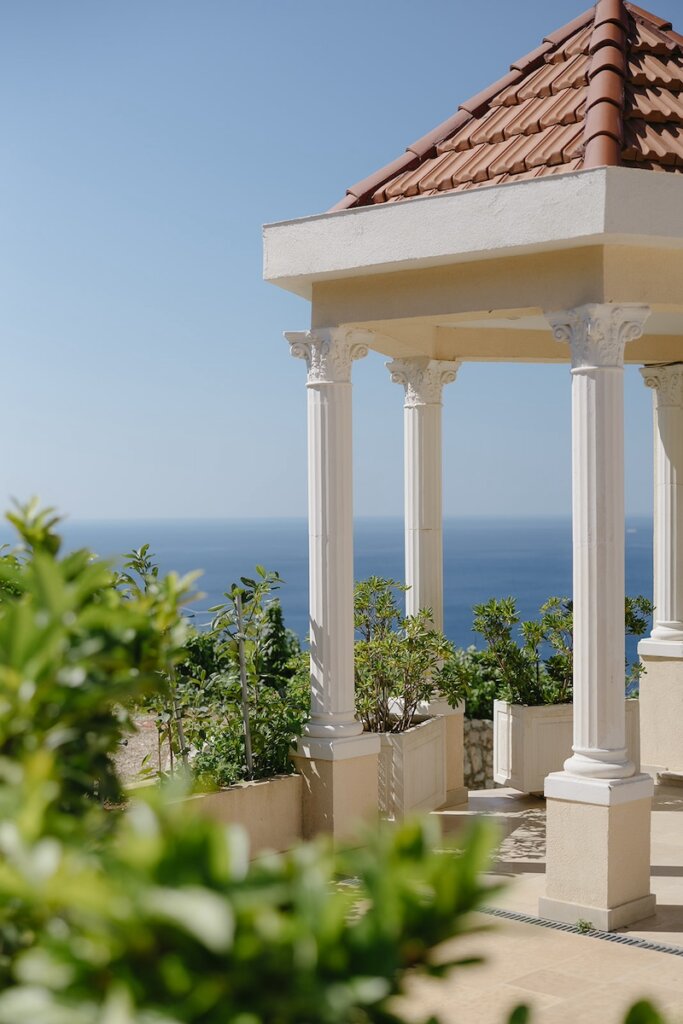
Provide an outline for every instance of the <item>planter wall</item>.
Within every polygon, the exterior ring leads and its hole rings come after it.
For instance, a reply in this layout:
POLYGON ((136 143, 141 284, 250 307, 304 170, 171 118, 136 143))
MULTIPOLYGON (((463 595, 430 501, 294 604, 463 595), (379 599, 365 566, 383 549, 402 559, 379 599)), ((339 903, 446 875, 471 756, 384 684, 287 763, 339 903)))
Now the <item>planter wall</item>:
POLYGON ((203 815, 224 824, 237 824, 243 826, 249 836, 251 856, 266 850, 281 852, 292 847, 302 839, 302 817, 303 781, 301 775, 293 774, 260 781, 242 783, 211 793, 194 795, 185 799, 203 815))
POLYGON ((464 717, 465 707, 464 701, 452 708, 443 697, 437 697, 429 702, 423 702, 418 705, 418 712, 425 717, 443 716, 445 720, 446 784, 446 803, 450 806, 466 803, 468 798, 468 787, 464 779, 465 758, 464 741, 465 721, 464 717))
MULTIPOLYGON (((527 793, 543 793, 545 776, 552 772, 561 771, 565 760, 571 755, 573 738, 573 704, 528 707, 495 700, 494 705, 494 779, 496 783, 527 793)), ((626 700, 626 729, 627 745, 631 758, 640 769, 639 705, 637 700, 626 700)))
POLYGON ((379 760, 379 808, 381 816, 399 820, 414 812, 435 810, 446 802, 446 725, 444 717, 435 717, 420 722, 404 733, 380 733, 381 745, 379 760))

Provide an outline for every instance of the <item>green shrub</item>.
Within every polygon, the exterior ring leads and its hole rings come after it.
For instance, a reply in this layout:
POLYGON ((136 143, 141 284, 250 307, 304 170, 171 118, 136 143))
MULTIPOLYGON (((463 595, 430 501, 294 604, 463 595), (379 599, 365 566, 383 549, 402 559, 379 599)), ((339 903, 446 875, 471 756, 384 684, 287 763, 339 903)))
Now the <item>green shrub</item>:
POLYGON ((355 645, 355 702, 357 715, 368 732, 403 732, 414 723, 420 704, 432 700, 440 690, 441 667, 445 659, 453 653, 453 647, 443 634, 431 625, 431 613, 427 608, 414 616, 402 617, 396 602, 396 593, 407 589, 390 579, 372 577, 357 584, 355 590, 355 628, 359 638, 355 645))
MULTIPOLYGON (((294 739, 299 736, 310 714, 310 686, 307 654, 305 675, 295 674, 286 684, 283 692, 264 684, 253 688, 250 697, 250 715, 252 754, 252 779, 260 779, 293 772, 293 765, 288 755, 294 739)), ((203 789, 230 785, 248 778, 245 754, 244 732, 240 706, 240 680, 234 675, 228 674, 214 677, 213 686, 221 691, 220 699, 208 698, 209 714, 194 723, 188 733, 199 748, 191 762, 192 772, 198 786, 203 789)))
POLYGON ((478 651, 473 645, 466 649, 456 649, 444 664, 441 676, 442 689, 447 696, 453 693, 456 698, 465 700, 465 714, 468 719, 480 719, 489 720, 493 718, 493 703, 497 696, 500 684, 498 673, 486 652, 478 651))
MULTIPOLYGON (((486 645, 480 652, 473 647, 456 652, 444 666, 443 678, 446 686, 462 686, 466 695, 466 713, 469 718, 492 717, 494 699, 531 706, 571 703, 573 695, 573 603, 567 598, 553 597, 543 604, 537 620, 521 621, 514 597, 499 599, 493 599, 474 607, 474 630, 480 634, 486 645)), ((625 606, 625 635, 639 636, 645 632, 653 606, 645 597, 626 597, 625 606)), ((642 668, 637 661, 631 665, 626 664, 625 691, 630 696, 634 694, 642 668)))

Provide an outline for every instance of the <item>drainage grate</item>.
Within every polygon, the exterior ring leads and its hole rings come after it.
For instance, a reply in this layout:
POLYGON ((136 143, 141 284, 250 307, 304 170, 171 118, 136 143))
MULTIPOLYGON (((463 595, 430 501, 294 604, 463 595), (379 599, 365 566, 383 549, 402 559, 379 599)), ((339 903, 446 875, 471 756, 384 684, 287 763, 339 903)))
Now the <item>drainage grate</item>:
POLYGON ((683 957, 683 947, 679 947, 656 943, 627 934, 603 931, 596 929, 585 931, 573 925, 553 921, 516 912, 490 907, 483 907, 483 912, 491 916, 504 919, 538 926, 568 933, 579 934, 592 938, 676 956, 683 957))

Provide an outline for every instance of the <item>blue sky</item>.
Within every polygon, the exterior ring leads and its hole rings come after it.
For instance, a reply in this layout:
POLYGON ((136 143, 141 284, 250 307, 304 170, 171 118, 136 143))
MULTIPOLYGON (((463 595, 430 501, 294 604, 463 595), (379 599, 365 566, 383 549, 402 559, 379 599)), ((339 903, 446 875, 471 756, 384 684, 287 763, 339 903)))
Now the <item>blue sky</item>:
MULTIPOLYGON (((349 0, 341 5, 309 0, 117 0, 116 4, 77 0, 19 0, 3 5, 0 38, 0 90, 4 143, 0 268, 2 501, 35 493, 76 518, 269 516, 306 514, 304 365, 289 358, 281 331, 308 327, 308 305, 261 281, 261 224, 326 210, 354 182, 392 158, 540 42, 542 36, 582 12, 582 0, 478 0, 423 0, 418 10, 403 0, 349 0)), ((444 398, 444 503, 448 515, 567 514, 570 500, 570 388, 567 368, 466 365, 444 398)), ((402 395, 375 355, 354 367, 355 502, 358 515, 402 514, 402 395)), ((635 370, 627 371, 627 510, 647 514, 651 503, 651 400, 635 370)), ((676 0, 658 0, 657 14, 675 19, 676 0)))

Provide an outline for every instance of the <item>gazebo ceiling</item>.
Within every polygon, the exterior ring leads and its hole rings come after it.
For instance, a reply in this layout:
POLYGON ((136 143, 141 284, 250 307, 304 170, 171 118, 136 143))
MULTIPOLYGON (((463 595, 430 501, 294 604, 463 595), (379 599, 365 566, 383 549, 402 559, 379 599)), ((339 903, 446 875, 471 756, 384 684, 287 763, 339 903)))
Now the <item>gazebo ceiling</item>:
POLYGON ((408 148, 403 156, 352 187, 334 210, 401 201, 418 196, 429 196, 601 166, 623 166, 654 171, 683 172, 683 37, 666 21, 624 0, 603 0, 569 24, 545 37, 540 46, 510 66, 510 72, 483 92, 461 104, 454 115, 408 148))

